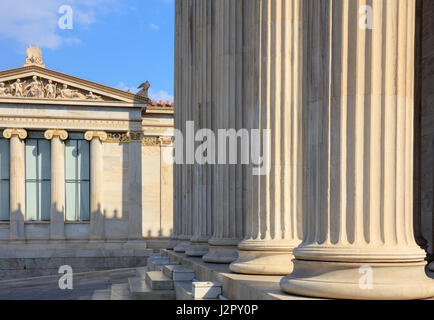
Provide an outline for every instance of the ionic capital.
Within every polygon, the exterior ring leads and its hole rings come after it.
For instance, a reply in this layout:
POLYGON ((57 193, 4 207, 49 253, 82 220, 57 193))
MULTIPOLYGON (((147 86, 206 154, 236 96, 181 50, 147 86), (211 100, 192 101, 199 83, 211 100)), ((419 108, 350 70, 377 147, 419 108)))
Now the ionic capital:
POLYGON ((22 140, 27 138, 27 131, 24 129, 19 129, 14 128, 10 129, 5 129, 3 132, 3 137, 7 139, 9 139, 13 137, 13 136, 17 136, 22 140))
POLYGON ((45 139, 50 140, 51 140, 55 137, 59 137, 60 139, 64 141, 67 139, 68 139, 68 132, 64 130, 46 130, 44 134, 45 139))
POLYGON ((87 141, 90 141, 94 139, 98 139, 102 142, 106 141, 108 137, 106 132, 102 131, 87 131, 84 136, 87 141))

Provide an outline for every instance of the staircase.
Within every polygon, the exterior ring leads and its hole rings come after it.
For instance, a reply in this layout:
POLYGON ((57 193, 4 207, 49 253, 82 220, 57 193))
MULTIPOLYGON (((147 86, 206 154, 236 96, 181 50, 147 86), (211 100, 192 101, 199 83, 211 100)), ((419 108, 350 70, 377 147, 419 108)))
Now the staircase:
POLYGON ((104 300, 227 300, 221 294, 222 288, 220 283, 214 282, 201 282, 195 279, 195 271, 187 268, 178 262, 171 261, 164 253, 151 254, 148 259, 147 263, 147 267, 136 269, 136 276, 128 278, 127 283, 113 284, 107 289, 94 291, 91 297, 81 297, 81 299, 104 300))

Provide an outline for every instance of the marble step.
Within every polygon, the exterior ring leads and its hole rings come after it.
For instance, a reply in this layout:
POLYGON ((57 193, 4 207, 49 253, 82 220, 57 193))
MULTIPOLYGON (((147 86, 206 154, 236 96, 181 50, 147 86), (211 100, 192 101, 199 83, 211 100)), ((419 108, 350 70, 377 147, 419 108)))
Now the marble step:
POLYGON ((148 267, 148 271, 162 271, 163 267, 166 265, 179 265, 179 262, 172 262, 168 259, 170 258, 161 258, 163 259, 158 259, 150 261, 149 260, 148 267))
POLYGON ((111 291, 110 289, 107 289, 103 290, 95 290, 92 296, 92 300, 110 300, 111 295, 111 291))
POLYGON ((218 282, 193 282, 192 285, 192 297, 195 299, 217 299, 222 293, 222 284, 218 282))
POLYGON ((131 297, 128 283, 123 283, 125 284, 116 284, 112 285, 111 289, 111 293, 110 300, 131 300, 131 297))
POLYGON ((190 281, 178 281, 174 283, 175 292, 176 296, 176 300, 207 300, 205 301, 220 300, 217 298, 193 298, 192 287, 193 289, 193 283, 190 281))
POLYGON ((195 272, 193 269, 189 269, 181 265, 165 265, 163 268, 163 272, 166 276, 175 281, 192 281, 195 277, 195 272))
POLYGON ((152 290, 173 290, 174 288, 173 284, 173 280, 168 277, 161 271, 148 271, 146 274, 146 282, 152 290))
POLYGON ((129 289, 131 295, 131 299, 136 300, 175 300, 176 296, 174 290, 152 290, 152 289, 143 278, 135 277, 137 278, 132 278, 128 279, 129 289))
POLYGON ((145 279, 146 277, 146 272, 148 272, 149 271, 147 267, 140 267, 142 268, 137 268, 136 271, 136 277, 139 277, 145 279))

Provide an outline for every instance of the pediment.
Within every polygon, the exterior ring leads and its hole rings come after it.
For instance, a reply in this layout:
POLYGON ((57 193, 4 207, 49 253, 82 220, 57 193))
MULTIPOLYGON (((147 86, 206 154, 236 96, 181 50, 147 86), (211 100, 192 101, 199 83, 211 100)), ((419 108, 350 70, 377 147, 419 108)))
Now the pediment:
POLYGON ((0 101, 3 102, 35 103, 46 102, 64 104, 69 102, 73 102, 79 104, 115 104, 141 106, 146 105, 150 102, 148 98, 128 92, 64 74, 37 66, 33 65, 21 68, 0 72, 0 101))

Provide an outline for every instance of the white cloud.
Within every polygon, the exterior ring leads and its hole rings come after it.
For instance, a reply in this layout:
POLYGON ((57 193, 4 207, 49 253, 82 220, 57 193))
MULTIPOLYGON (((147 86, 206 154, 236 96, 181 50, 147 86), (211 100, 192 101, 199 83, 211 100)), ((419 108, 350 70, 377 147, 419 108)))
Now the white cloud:
POLYGON ((80 39, 68 36, 68 33, 58 27, 58 20, 63 15, 58 13, 59 9, 62 5, 67 4, 73 8, 73 29, 77 27, 86 27, 96 22, 98 14, 107 10, 107 4, 114 5, 119 0, 18 0, 2 0, 0 14, 0 37, 14 39, 24 46, 34 44, 44 48, 55 49, 62 45, 73 45, 81 43, 80 39))
POLYGON ((151 88, 149 90, 149 98, 158 102, 161 100, 163 102, 170 101, 168 102, 173 102, 174 100, 174 99, 173 95, 170 95, 167 91, 163 90, 155 90, 151 88))
POLYGON ((157 31, 159 30, 159 26, 155 24, 151 23, 150 25, 149 23, 149 27, 154 30, 157 31))

